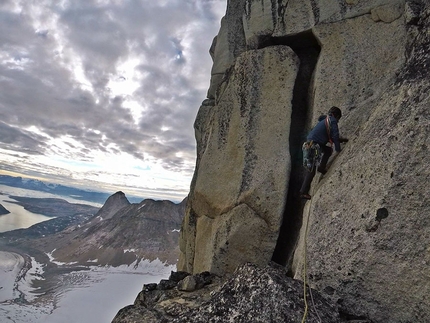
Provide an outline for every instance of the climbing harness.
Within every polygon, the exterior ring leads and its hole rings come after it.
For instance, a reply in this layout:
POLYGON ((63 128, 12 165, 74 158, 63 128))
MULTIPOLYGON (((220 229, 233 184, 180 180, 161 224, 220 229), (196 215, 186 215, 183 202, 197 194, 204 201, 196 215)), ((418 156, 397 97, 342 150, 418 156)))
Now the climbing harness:
POLYGON ((305 141, 302 147, 303 157, 303 166, 310 172, 312 172, 314 168, 319 166, 321 162, 322 156, 322 151, 320 145, 312 141, 305 141))

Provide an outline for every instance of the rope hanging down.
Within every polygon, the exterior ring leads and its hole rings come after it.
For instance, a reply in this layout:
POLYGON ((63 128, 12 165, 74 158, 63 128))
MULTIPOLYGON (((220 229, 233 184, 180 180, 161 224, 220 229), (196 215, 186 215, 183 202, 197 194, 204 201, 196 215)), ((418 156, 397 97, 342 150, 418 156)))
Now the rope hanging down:
POLYGON ((308 216, 307 217, 305 227, 304 248, 304 255, 303 276, 303 294, 304 292, 303 298, 304 296, 305 309, 301 323, 305 323, 308 311, 308 307, 306 291, 307 269, 306 270, 307 263, 307 259, 306 261, 307 256, 306 247, 307 242, 308 226, 310 212, 312 200, 310 200, 308 216))
MULTIPOLYGON (((307 245, 308 227, 309 221, 312 202, 311 198, 309 205, 308 212, 305 225, 304 249, 304 256, 303 277, 303 294, 304 292, 303 298, 304 296, 305 309, 303 317, 301 323, 305 323, 308 312, 308 307, 306 290, 307 272, 307 245)), ((321 319, 315 305, 311 289, 309 286, 309 291, 311 298, 314 310, 318 317, 320 323, 322 323, 321 319)), ((312 194, 314 193, 313 191, 312 194)))

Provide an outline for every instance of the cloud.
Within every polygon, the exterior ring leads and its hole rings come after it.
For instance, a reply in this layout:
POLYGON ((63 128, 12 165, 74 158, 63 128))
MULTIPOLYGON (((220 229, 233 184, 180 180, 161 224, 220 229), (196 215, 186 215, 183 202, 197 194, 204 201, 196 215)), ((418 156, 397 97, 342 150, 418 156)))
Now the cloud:
POLYGON ((0 122, 0 137, 4 146, 8 148, 9 150, 14 151, 24 152, 28 154, 41 154, 44 149, 46 145, 43 137, 21 129, 9 126, 3 122, 0 122))
MULTIPOLYGON (((188 176, 182 185, 190 181, 194 165, 195 147, 193 124, 200 103, 205 99, 210 77, 211 60, 208 51, 213 38, 218 31, 221 16, 225 10, 226 0, 105 1, 101 0, 42 0, 35 2, 20 2, 5 0, 0 6, 0 148, 58 159, 101 163, 97 158, 116 158, 129 155, 137 164, 149 161, 173 173, 183 173, 188 176)), ((68 174, 66 164, 54 168, 57 173, 62 166, 68 174)))

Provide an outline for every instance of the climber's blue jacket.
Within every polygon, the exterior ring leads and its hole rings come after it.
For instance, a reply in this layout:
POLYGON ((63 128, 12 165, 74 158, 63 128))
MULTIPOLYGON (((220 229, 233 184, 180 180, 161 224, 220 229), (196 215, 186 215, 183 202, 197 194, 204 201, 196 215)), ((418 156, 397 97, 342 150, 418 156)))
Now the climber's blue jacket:
POLYGON ((308 135, 307 138, 308 141, 313 141, 321 145, 325 145, 331 140, 334 144, 336 152, 341 152, 339 137, 339 131, 337 119, 331 115, 329 116, 330 124, 330 139, 327 129, 325 119, 327 118, 326 114, 319 117, 317 125, 314 127, 308 135))

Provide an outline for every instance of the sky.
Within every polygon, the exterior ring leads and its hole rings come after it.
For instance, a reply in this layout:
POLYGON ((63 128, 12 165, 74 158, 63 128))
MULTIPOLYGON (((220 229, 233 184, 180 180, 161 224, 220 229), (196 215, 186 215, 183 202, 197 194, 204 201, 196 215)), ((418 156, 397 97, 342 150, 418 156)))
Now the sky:
POLYGON ((226 0, 7 0, 0 0, 0 173, 36 178, 66 185, 110 192, 121 191, 146 198, 179 200, 187 195, 194 170, 196 149, 193 125, 200 104, 205 99, 209 84, 212 61, 208 52, 214 36, 218 33, 221 17, 225 14, 226 0))

